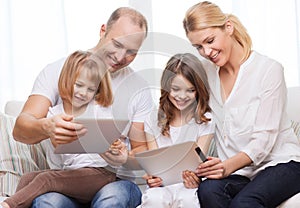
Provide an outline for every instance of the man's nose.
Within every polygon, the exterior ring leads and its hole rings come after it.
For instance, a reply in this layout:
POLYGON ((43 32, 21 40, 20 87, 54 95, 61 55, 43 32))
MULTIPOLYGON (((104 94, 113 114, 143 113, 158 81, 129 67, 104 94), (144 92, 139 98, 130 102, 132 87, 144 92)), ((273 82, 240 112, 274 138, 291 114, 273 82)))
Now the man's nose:
POLYGON ((121 63, 125 61, 126 59, 126 50, 124 49, 119 49, 116 54, 115 56, 119 64, 120 63, 121 63))

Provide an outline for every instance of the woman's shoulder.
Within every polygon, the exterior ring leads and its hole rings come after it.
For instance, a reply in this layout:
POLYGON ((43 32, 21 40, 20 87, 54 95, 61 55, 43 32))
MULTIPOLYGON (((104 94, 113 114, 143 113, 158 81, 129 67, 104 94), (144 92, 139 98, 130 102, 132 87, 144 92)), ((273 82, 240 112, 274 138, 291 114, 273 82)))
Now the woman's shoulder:
POLYGON ((265 65, 267 65, 272 66, 277 65, 277 66, 282 68, 282 64, 278 61, 273 58, 270 57, 266 55, 260 53, 256 51, 252 51, 252 52, 249 58, 245 63, 247 63, 249 59, 249 62, 253 62, 251 61, 265 65))

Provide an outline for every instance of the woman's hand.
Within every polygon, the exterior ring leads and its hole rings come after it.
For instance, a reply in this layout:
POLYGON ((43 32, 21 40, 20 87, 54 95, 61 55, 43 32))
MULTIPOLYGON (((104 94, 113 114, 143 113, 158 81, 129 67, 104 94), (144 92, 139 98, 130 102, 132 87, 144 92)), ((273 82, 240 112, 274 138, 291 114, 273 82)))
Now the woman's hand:
POLYGON ((146 181, 147 185, 151 188, 153 187, 157 187, 162 186, 162 179, 159 177, 151 176, 146 174, 146 175, 143 176, 143 177, 146 181))
POLYGON ((199 185, 201 181, 201 180, 195 173, 191 171, 186 170, 182 172, 183 183, 186 188, 197 188, 199 185))
POLYGON ((219 179, 229 176, 225 174, 225 167, 223 162, 218 158, 212 157, 208 157, 208 161, 205 162, 200 164, 197 168, 195 172, 198 177, 203 177, 211 179, 219 179))

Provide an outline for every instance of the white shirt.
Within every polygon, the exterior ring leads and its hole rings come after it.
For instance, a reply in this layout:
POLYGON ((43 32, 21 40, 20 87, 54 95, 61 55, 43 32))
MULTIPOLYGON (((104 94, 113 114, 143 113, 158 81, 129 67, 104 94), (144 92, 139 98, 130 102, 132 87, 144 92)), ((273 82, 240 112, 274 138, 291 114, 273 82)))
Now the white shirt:
POLYGON ((211 118, 212 120, 206 123, 204 123, 200 124, 196 123, 194 119, 192 119, 186 124, 182 126, 178 127, 170 126, 170 137, 165 136, 161 134, 161 129, 158 125, 157 114, 157 110, 155 110, 151 112, 151 113, 146 119, 144 125, 145 123, 145 132, 155 137, 157 144, 159 148, 185 142, 188 141, 193 141, 197 142, 197 139, 201 136, 212 134, 214 134, 215 130, 215 126, 212 117, 210 113, 205 113, 206 117, 211 118))
MULTIPOLYGON (((133 122, 144 122, 145 118, 149 114, 151 110, 153 105, 151 93, 150 89, 148 88, 148 84, 143 78, 133 71, 129 66, 111 74, 112 85, 114 97, 113 105, 108 108, 104 108, 98 105, 97 115, 102 118, 106 117, 106 116, 123 119, 126 118, 133 122)), ((52 107, 62 102, 59 96, 58 89, 58 82, 61 70, 66 59, 67 58, 63 58, 59 60, 46 66, 40 73, 36 79, 32 90, 31 95, 41 95, 46 97, 51 101, 52 107)))
MULTIPOLYGON (((98 154, 55 154, 54 152, 54 148, 49 138, 46 140, 42 141, 41 144, 46 153, 46 157, 48 164, 51 169, 75 169, 85 167, 104 167, 108 165, 106 161, 98 154)), ((55 115, 60 114, 64 112, 63 105, 59 104, 51 108, 49 108, 48 117, 51 117, 55 115)), ((92 108, 96 108, 96 105, 92 101, 88 106, 86 111, 91 111, 92 108)))
MULTIPOLYGON (((109 107, 109 115, 115 118, 124 119, 128 119, 133 122, 144 122, 145 118, 150 112, 153 106, 153 102, 149 85, 141 76, 136 73, 129 67, 126 67, 111 74, 111 81, 114 97, 113 105, 109 107)), ((36 79, 32 90, 31 95, 41 95, 47 97, 50 101, 53 107, 54 106, 62 102, 59 96, 58 89, 58 82, 61 71, 66 58, 64 58, 46 66, 40 73, 36 79)), ((99 114, 102 118, 101 114, 99 114)), ((99 110, 102 111, 103 109, 99 110)))
POLYGON ((211 90, 210 103, 216 124, 217 144, 217 148, 218 154, 221 160, 225 160, 235 155, 241 151, 247 154, 252 159, 253 164, 240 170, 236 171, 236 173, 252 178, 261 170, 267 167, 286 162, 291 160, 300 161, 300 145, 296 136, 291 127, 291 123, 286 112, 287 92, 282 65, 275 61, 254 51, 251 54, 247 61, 241 65, 236 81, 230 94, 226 101, 223 104, 221 93, 221 86, 219 76, 219 68, 206 67, 211 90))

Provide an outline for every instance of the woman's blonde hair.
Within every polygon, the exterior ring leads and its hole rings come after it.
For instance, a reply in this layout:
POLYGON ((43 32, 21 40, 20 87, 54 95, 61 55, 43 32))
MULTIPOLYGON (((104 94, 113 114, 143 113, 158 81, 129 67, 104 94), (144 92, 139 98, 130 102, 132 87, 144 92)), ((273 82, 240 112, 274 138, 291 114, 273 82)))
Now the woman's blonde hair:
POLYGON ((67 58, 64 64, 59 78, 58 87, 60 96, 64 102, 72 103, 72 101, 74 90, 74 85, 80 73, 85 69, 91 79, 96 82, 99 83, 97 91, 95 95, 95 101, 100 105, 106 107, 112 104, 113 100, 113 96, 110 81, 110 76, 106 68, 106 66, 100 57, 94 55, 90 52, 84 51, 75 51, 67 58))
POLYGON ((177 54, 170 58, 163 72, 161 79, 161 95, 159 104, 158 119, 158 125, 161 129, 161 133, 165 136, 169 136, 170 122, 174 119, 174 115, 175 107, 169 99, 169 95, 171 90, 171 85, 173 80, 177 75, 181 75, 191 83, 195 87, 196 95, 196 102, 194 108, 191 110, 194 110, 193 117, 197 123, 205 123, 211 120, 205 116, 205 112, 210 112, 211 110, 208 104, 209 102, 209 90, 207 78, 206 73, 199 59, 195 55, 188 53, 183 54, 177 54))
POLYGON ((243 60, 246 60, 249 56, 251 52, 252 45, 252 41, 246 29, 237 17, 232 14, 227 14, 223 13, 219 7, 215 4, 208 1, 203 1, 191 7, 186 13, 185 17, 183 21, 183 26, 187 35, 190 31, 191 32, 202 30, 208 28, 214 27, 219 28, 223 30, 227 21, 232 21, 234 28, 233 36, 242 47, 244 50, 244 55, 243 60))

